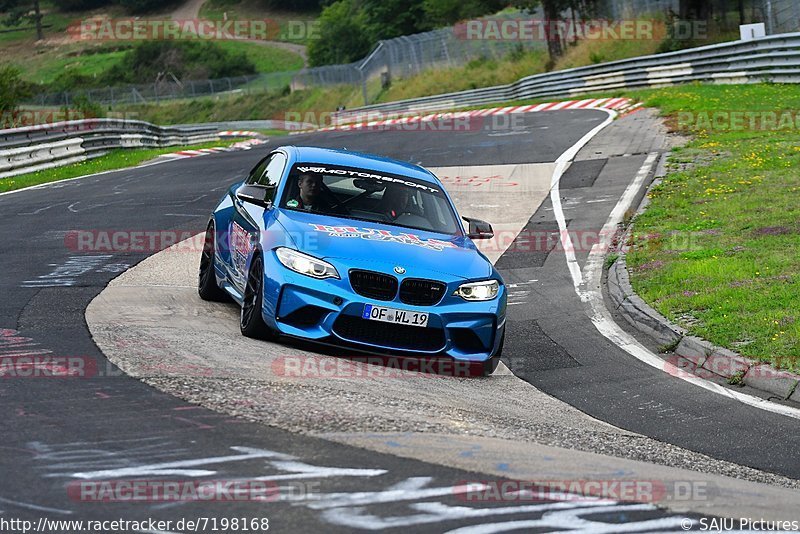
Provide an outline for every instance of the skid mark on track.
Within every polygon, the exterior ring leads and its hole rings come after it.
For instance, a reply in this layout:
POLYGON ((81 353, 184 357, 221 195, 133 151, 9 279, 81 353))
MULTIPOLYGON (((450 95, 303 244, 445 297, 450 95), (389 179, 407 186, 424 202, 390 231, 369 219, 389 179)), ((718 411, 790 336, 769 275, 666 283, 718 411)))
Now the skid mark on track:
MULTIPOLYGON (((28 444, 45 476, 67 479, 66 492, 71 498, 89 502, 121 502, 115 491, 118 486, 127 488, 133 483, 174 483, 208 488, 222 480, 265 483, 272 491, 267 499, 263 498, 263 485, 245 494, 264 515, 270 513, 270 506, 291 506, 304 508, 324 523, 353 529, 376 530, 438 524, 441 529, 481 529, 486 532, 501 532, 522 523, 548 528, 582 529, 609 532, 624 530, 632 531, 675 526, 681 517, 667 516, 654 505, 571 493, 548 487, 527 486, 511 495, 498 494, 501 481, 465 481, 440 483, 432 476, 393 476, 390 470, 381 468, 330 466, 308 463, 294 456, 263 448, 240 446, 229 446, 226 453, 211 456, 193 453, 199 446, 182 447, 172 441, 155 438, 53 444, 35 442, 28 444), (624 525, 604 521, 598 513, 647 511, 661 517, 636 520, 626 517, 624 525), (100 468, 92 470, 81 469, 88 464, 100 468), (373 481, 369 490, 364 489, 367 480, 373 481), (487 520, 495 520, 487 531, 487 520), (296 491, 304 487, 314 491, 296 491)), ((150 499, 150 492, 140 501, 153 513, 194 502, 199 499, 170 494, 172 498, 150 499)), ((70 510, 50 508, 0 498, 1 502, 41 512, 72 514, 70 510)), ((203 507, 212 505, 204 500, 203 507)))

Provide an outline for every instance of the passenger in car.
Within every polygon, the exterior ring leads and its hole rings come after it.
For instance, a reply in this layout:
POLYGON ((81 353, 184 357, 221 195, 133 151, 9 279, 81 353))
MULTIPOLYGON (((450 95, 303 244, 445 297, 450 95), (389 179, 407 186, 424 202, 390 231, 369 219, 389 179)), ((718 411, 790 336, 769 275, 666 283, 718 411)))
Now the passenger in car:
POLYGON ((402 214, 412 212, 411 199, 411 194, 407 187, 391 184, 387 184, 387 186, 380 203, 380 209, 390 220, 394 220, 402 214))

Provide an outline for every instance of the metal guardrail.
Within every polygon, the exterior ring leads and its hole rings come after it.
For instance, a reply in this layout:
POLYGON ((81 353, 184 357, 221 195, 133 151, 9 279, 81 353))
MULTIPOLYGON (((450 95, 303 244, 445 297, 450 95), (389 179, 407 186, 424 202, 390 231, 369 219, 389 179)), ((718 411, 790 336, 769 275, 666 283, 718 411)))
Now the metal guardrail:
POLYGON ((217 130, 214 126, 204 125, 179 128, 175 127, 161 127, 146 122, 112 119, 89 119, 11 129, 0 130, 0 179, 82 161, 103 155, 111 149, 137 147, 161 147, 205 142, 218 139, 217 130))
POLYGON ((409 113, 419 111, 442 111, 492 103, 555 96, 568 96, 598 92, 606 92, 624 89, 655 88, 690 82, 713 83, 750 83, 766 81, 777 83, 800 83, 800 33, 790 33, 753 40, 731 42, 641 57, 529 76, 510 84, 354 108, 338 115, 339 119, 346 121, 350 118, 391 113, 409 113))
MULTIPOLYGON (((297 130, 313 128, 314 124, 285 120, 265 119, 263 120, 238 120, 215 122, 208 122, 201 124, 205 127, 213 127, 220 131, 225 130, 297 130)), ((181 128, 189 128, 195 126, 194 124, 184 124, 182 125, 175 125, 172 127, 181 128)))

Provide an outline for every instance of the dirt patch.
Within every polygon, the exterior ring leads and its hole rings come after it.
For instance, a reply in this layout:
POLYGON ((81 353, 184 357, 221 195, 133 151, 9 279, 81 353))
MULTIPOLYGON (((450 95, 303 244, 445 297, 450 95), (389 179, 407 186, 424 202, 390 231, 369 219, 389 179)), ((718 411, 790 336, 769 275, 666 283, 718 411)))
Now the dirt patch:
POLYGON ((793 232, 793 229, 783 226, 770 226, 758 228, 753 231, 753 234, 757 236, 770 236, 785 235, 793 232))

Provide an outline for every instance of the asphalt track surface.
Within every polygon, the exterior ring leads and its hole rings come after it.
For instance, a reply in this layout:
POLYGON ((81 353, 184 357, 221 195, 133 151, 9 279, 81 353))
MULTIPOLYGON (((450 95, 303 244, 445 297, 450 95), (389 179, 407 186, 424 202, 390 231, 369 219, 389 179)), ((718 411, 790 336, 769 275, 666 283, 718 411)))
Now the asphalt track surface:
MULTIPOLYGON (((217 517, 269 517, 273 531, 330 531, 393 526, 438 532, 474 524, 541 517, 542 510, 503 508, 503 503, 468 503, 471 508, 499 508, 493 512, 465 512, 456 488, 461 481, 482 478, 459 470, 362 450, 244 422, 189 405, 113 371, 91 339, 83 319, 87 304, 119 273, 142 260, 146 255, 115 252, 95 255, 77 254, 64 244, 68 230, 203 229, 208 214, 229 184, 239 179, 273 144, 250 151, 201 157, 112 173, 1 196, 0 301, 0 358, 36 353, 85 358, 96 363, 99 374, 85 378, 1 379, 0 397, 6 410, 2 420, 0 518, 123 519, 217 517), (198 471, 218 479, 265 477, 269 480, 318 480, 330 506, 316 502, 88 503, 67 494, 69 485, 81 480, 197 476, 198 471)), ((606 341, 589 322, 575 294, 561 253, 554 251, 528 265, 511 255, 498 262, 508 282, 540 280, 511 311, 506 355, 511 371, 548 393, 614 425, 716 457, 795 478, 800 477, 797 449, 800 433, 794 421, 735 403, 669 377, 636 361, 606 341)), ((605 113, 587 110, 525 115, 524 135, 499 135, 488 132, 335 132, 290 138, 291 142, 369 151, 429 166, 551 162, 606 117, 605 113)), ((665 517, 652 528, 673 529, 678 525, 653 507, 619 509, 608 507, 598 521, 626 522, 665 517)), ((569 227, 600 230, 613 204, 577 204, 569 227)), ((620 165, 621 182, 607 185, 602 194, 620 193, 643 160, 634 156, 620 165)), ((553 220, 546 201, 530 221, 545 227, 553 220)), ((578 187, 563 191, 561 197, 585 199, 597 192, 578 187)), ((569 513, 590 517, 586 507, 569 513)))

